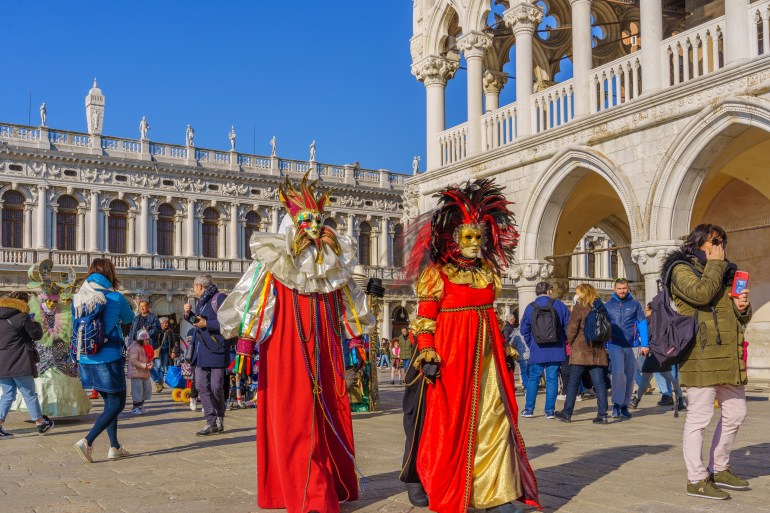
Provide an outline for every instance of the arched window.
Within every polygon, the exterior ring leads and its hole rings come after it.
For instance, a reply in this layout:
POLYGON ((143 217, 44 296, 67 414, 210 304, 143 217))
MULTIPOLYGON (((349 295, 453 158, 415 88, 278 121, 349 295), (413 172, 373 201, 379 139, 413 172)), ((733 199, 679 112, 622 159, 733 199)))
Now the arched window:
POLYGON ((261 217, 256 211, 249 211, 245 217, 246 225, 245 223, 244 242, 244 254, 246 259, 251 259, 252 257, 250 247, 250 240, 254 232, 258 232, 261 222, 261 217))
POLYGON ((402 224, 396 224, 394 228, 393 253, 393 267, 403 267, 404 263, 404 251, 403 228, 402 224))
POLYGON ((588 278, 595 278, 596 274, 596 269, 595 271, 596 263, 596 257, 594 252, 596 246, 594 242, 589 242, 586 246, 586 251, 588 252, 586 256, 587 260, 587 274, 586 272, 588 278))
POLYGON ((24 213, 24 197, 19 191, 9 190, 2 196, 2 246, 8 248, 23 248, 24 213))
POLYGON ((108 251, 112 253, 126 253, 127 249, 127 233, 128 211, 128 205, 124 201, 118 200, 114 200, 110 203, 108 217, 108 251))
POLYGON ((330 218, 325 219, 323 224, 335 230, 336 230, 338 226, 337 222, 334 218, 328 217, 330 218))
POLYGON ((359 227, 359 242, 358 255, 359 263, 366 266, 371 265, 371 227, 369 223, 365 221, 362 221, 359 227))
POLYGON ((176 211, 174 207, 167 203, 159 205, 158 212, 156 235, 157 239, 157 251, 159 255, 173 255, 174 251, 175 219, 176 211))
POLYGON ((61 250, 72 251, 76 250, 77 222, 77 215, 78 201, 71 196, 64 195, 58 199, 58 207, 56 219, 57 249, 61 250))
POLYGON ((202 230, 202 255, 206 258, 217 258, 218 254, 218 235, 219 213, 216 209, 210 207, 205 209, 203 214, 204 216, 202 230))

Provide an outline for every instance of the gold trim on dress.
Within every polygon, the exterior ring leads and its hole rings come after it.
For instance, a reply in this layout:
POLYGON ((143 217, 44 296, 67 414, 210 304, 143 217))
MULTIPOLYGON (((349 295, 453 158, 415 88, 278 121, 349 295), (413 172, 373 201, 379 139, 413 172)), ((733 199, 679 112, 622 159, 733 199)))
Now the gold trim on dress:
POLYGON ((490 264, 483 261, 479 268, 466 269, 462 269, 453 264, 445 264, 442 269, 451 283, 459 285, 467 285, 475 289, 483 289, 492 284, 494 290, 495 298, 497 298, 502 288, 502 283, 499 275, 490 264))

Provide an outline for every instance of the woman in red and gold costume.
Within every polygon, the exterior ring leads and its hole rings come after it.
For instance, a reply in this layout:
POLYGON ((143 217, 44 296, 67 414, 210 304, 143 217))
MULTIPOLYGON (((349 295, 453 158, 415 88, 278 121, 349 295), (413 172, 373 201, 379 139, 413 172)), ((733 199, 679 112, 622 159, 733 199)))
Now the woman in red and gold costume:
POLYGON ((465 513, 469 507, 502 513, 517 511, 512 502, 517 500, 540 509, 536 480, 527 458, 524 444, 518 429, 518 409, 514 394, 513 365, 516 352, 504 342, 493 304, 501 289, 500 272, 512 258, 518 237, 509 203, 493 180, 473 180, 460 187, 451 187, 438 194, 438 204, 429 221, 418 227, 417 239, 411 253, 408 271, 414 276, 420 273, 415 286, 419 302, 418 313, 410 328, 416 336, 419 354, 412 361, 417 369, 439 368, 436 377, 423 374, 431 383, 426 386, 424 419, 416 456, 416 471, 428 497, 429 509, 441 513, 465 513))
POLYGON ((306 174, 297 190, 287 181, 279 190, 279 196, 292 220, 285 234, 254 233, 250 242, 254 262, 219 309, 218 318, 225 337, 239 337, 238 351, 245 354, 259 344, 259 361, 257 403, 257 503, 262 509, 286 508, 289 513, 321 512, 336 513, 340 511, 340 501, 356 501, 359 492, 350 407, 346 383, 342 344, 345 340, 360 338, 374 321, 368 311, 365 295, 352 280, 352 270, 356 263, 352 240, 323 225, 328 193, 316 199, 314 182, 308 183, 306 174))

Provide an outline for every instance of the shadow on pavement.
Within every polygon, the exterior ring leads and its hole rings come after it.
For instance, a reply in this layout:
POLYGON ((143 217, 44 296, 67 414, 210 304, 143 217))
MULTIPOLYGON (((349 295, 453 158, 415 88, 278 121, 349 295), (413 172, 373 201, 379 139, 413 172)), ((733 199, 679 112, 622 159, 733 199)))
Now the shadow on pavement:
POLYGON ((608 473, 641 456, 660 454, 672 449, 673 445, 639 445, 626 448, 613 448, 599 449, 559 465, 543 468, 535 468, 541 502, 545 510, 557 510, 567 504, 587 486, 594 483, 608 473))
POLYGON ((770 475, 770 443, 761 443, 733 450, 731 457, 731 463, 737 474, 746 478, 755 478, 763 476, 770 475))
POLYGON ((216 447, 226 445, 233 445, 241 443, 254 442, 254 436, 241 436, 233 438, 224 438, 217 435, 213 435, 208 437, 199 437, 196 442, 176 447, 143 452, 138 452, 132 453, 131 457, 148 456, 177 453, 204 448, 216 447))

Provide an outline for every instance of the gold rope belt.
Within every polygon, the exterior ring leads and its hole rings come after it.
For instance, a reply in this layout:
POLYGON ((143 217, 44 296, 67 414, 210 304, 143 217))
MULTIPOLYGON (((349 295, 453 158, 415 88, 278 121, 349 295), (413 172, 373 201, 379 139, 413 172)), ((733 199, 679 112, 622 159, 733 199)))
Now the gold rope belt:
POLYGON ((439 313, 449 312, 472 311, 484 311, 493 308, 493 304, 485 304, 487 305, 471 306, 458 307, 448 308, 440 308, 439 313))

